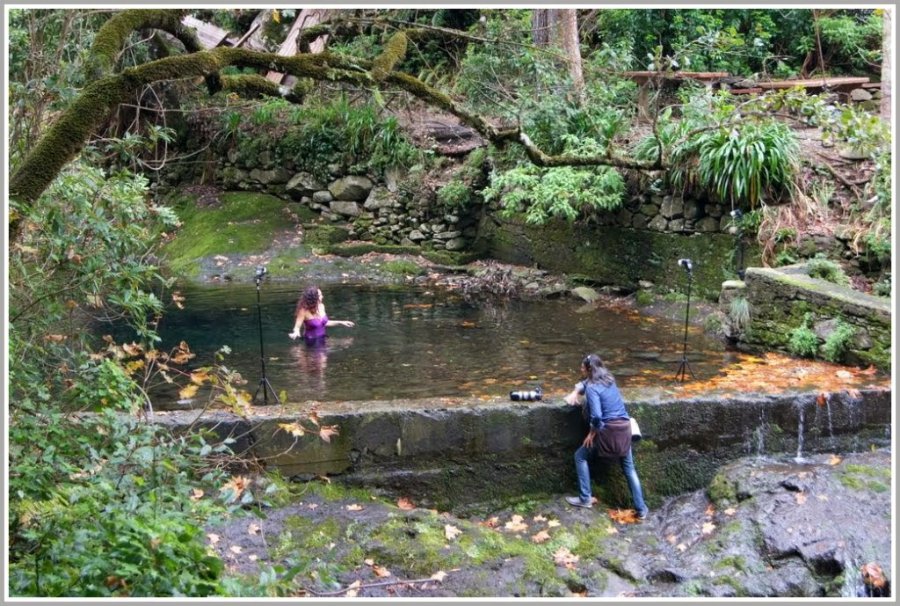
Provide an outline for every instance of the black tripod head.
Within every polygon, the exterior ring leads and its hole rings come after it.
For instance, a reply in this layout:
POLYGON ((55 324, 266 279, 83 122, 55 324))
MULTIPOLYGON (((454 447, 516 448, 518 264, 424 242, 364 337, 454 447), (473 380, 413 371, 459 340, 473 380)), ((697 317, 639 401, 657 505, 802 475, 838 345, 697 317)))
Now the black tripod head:
POLYGON ((259 288, 261 282, 264 277, 267 273, 267 268, 263 265, 259 265, 256 267, 255 280, 257 288, 259 288))

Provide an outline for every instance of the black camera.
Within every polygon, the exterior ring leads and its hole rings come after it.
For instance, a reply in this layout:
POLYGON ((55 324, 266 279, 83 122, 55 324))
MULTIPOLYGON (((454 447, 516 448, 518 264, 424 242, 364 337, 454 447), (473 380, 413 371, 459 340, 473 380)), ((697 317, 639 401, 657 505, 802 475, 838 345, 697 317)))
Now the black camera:
POLYGON ((511 391, 509 396, 512 401, 540 401, 542 398, 542 391, 541 387, 538 387, 533 390, 529 390, 511 391))
POLYGON ((690 259, 683 258, 678 260, 678 264, 687 271, 690 272, 692 271, 692 263, 690 259))
POLYGON ((263 277, 267 272, 267 268, 263 265, 260 265, 256 267, 256 278, 259 279, 263 277))

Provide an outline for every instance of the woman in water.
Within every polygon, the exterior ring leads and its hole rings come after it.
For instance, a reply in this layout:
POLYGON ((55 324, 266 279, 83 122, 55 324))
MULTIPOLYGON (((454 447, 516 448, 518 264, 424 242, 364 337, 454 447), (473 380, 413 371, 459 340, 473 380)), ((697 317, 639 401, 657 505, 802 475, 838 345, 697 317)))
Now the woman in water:
POLYGON ((590 354, 583 359, 581 366, 582 379, 564 399, 569 405, 578 405, 581 395, 585 397, 583 413, 590 426, 588 434, 574 455, 579 487, 579 496, 565 498, 568 503, 577 507, 592 508, 591 482, 588 461, 596 456, 613 459, 618 461, 627 482, 638 518, 642 520, 646 518, 648 509, 644 501, 642 489, 634 464, 631 445, 632 441, 630 419, 622 396, 612 375, 598 355, 590 354))
POLYGON ((332 326, 339 326, 353 327, 355 322, 344 320, 330 320, 326 313, 321 290, 315 286, 309 286, 298 301, 296 307, 294 329, 289 335, 292 339, 302 336, 308 345, 322 344, 326 335, 326 328, 332 326))

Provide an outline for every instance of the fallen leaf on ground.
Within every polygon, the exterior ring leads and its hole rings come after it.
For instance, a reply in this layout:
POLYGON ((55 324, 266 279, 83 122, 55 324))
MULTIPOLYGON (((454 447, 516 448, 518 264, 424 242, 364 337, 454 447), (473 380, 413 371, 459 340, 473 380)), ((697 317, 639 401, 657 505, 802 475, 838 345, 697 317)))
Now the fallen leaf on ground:
POLYGON ((675 534, 671 534, 666 537, 667 542, 668 542, 673 545, 677 542, 677 537, 675 534))
POLYGON ((575 563, 579 561, 579 556, 572 554, 568 548, 564 547, 560 547, 553 555, 555 564, 564 566, 569 569, 574 568, 575 563))
POLYGON ((552 528, 557 527, 561 525, 561 521, 554 519, 553 520, 549 520, 547 524, 549 528, 552 528))
POLYGON ((211 534, 207 534, 207 538, 208 538, 211 545, 216 545, 220 540, 220 539, 219 535, 210 533, 211 534))
POLYGON ((314 509, 318 508, 319 505, 315 503, 310 503, 306 506, 311 510, 315 510, 314 509))
POLYGON ((374 563, 374 559, 370 558, 366 558, 364 561, 364 563, 368 566, 373 566, 375 562, 374 563))
POLYGON ((190 498, 193 502, 194 501, 198 500, 204 496, 204 491, 201 489, 196 488, 191 490, 191 494, 190 498))
POLYGON ((512 516, 511 520, 505 524, 504 528, 513 532, 522 532, 528 529, 528 525, 523 522, 523 517, 517 514, 512 516))
POLYGON ((679 551, 683 552, 687 549, 687 545, 684 543, 679 543, 676 547, 679 551))
POLYGON ((531 537, 532 542, 539 544, 545 542, 551 538, 549 534, 546 530, 542 530, 537 533, 531 537))
POLYGON ((242 547, 241 547, 237 545, 233 545, 228 549, 232 552, 236 554, 240 554, 242 551, 242 547))
POLYGON ((377 565, 373 565, 372 568, 375 575, 380 578, 390 577, 392 573, 386 568, 382 566, 377 565))
POLYGON ((710 503, 707 507, 704 513, 707 517, 711 517, 715 514, 716 510, 714 505, 710 503))
POLYGON ((463 532, 456 527, 448 524, 444 528, 445 532, 445 536, 449 542, 453 540, 463 532))
POLYGON ((835 372, 835 374, 838 378, 846 380, 851 378, 854 376, 849 371, 843 370, 839 370, 835 372))
POLYGON ((829 459, 828 464, 832 466, 838 465, 842 461, 841 457, 834 454, 832 454, 829 459))
POLYGON ((495 516, 488 519, 480 524, 489 528, 495 528, 499 525, 500 521, 498 517, 495 516))
POLYGON ((546 519, 543 515, 537 515, 533 517, 533 522, 542 522, 547 521, 547 517, 546 519))
POLYGON ((638 522, 636 511, 632 509, 623 510, 619 509, 608 509, 607 512, 610 518, 615 522, 623 524, 634 524, 638 522))
POLYGON ((415 505, 408 499, 404 497, 400 497, 397 502, 397 506, 402 510, 411 510, 415 508, 415 505))
POLYGON ((711 522, 705 522, 702 527, 702 531, 701 531, 703 535, 707 535, 713 532, 713 531, 716 527, 716 525, 711 522))
POLYGON ((255 534, 260 534, 261 530, 261 528, 258 524, 254 523, 250 523, 248 527, 248 534, 254 535, 255 534))
POLYGON ((440 582, 442 582, 447 575, 447 573, 443 571, 439 571, 431 575, 430 579, 440 582))
POLYGON ((352 505, 347 505, 346 508, 349 511, 359 511, 364 510, 362 506, 358 504, 350 504, 352 505))
POLYGON ((357 580, 352 583, 348 588, 344 595, 347 597, 356 597, 358 594, 358 590, 361 585, 361 581, 357 580))
POLYGON ((725 515, 729 516, 733 516, 736 512, 736 510, 733 506, 728 508, 724 510, 725 515))
POLYGON ((806 494, 802 492, 799 492, 795 493, 795 499, 797 504, 800 505, 804 504, 806 502, 807 498, 806 494))

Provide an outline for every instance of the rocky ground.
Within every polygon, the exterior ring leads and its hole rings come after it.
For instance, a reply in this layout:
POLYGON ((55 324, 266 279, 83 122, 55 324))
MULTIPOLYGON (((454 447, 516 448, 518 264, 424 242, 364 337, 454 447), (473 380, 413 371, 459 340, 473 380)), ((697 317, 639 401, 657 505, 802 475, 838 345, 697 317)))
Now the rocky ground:
POLYGON ((525 499, 479 517, 465 518, 415 506, 415 495, 376 495, 340 487, 338 478, 291 485, 291 497, 279 505, 263 508, 261 517, 248 513, 208 529, 209 542, 226 562, 229 575, 257 577, 272 565, 293 574, 290 592, 298 596, 393 597, 691 597, 786 597, 881 595, 889 593, 892 567, 891 522, 891 452, 879 450, 847 455, 817 455, 804 459, 745 458, 723 467, 708 489, 668 499, 643 522, 635 522, 632 511, 612 509, 600 502, 589 510, 568 507, 559 495, 525 499))

